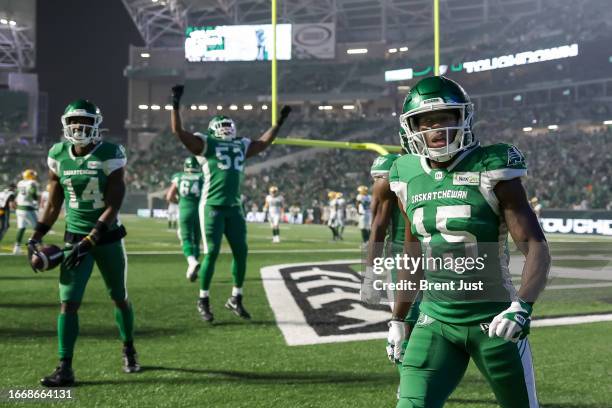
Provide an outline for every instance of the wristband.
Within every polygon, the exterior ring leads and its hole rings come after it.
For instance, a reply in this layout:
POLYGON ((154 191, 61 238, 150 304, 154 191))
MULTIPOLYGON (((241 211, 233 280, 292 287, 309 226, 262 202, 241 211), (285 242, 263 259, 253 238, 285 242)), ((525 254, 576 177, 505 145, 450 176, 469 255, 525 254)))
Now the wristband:
POLYGON ((51 227, 47 225, 40 222, 37 222, 36 227, 35 225, 34 231, 44 235, 50 231, 51 227))
POLYGON ((94 229, 98 231, 98 233, 102 234, 108 231, 109 227, 108 226, 105 222, 98 220, 95 225, 94 229))

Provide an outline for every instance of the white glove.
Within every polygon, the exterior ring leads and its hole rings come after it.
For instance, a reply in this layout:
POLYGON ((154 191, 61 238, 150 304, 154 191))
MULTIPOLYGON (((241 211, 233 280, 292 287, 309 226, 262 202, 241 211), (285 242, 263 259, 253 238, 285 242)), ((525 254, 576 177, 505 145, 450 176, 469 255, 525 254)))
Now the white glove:
POLYGON ((493 319, 489 326, 489 337, 492 338, 496 336, 503 338, 507 341, 518 342, 518 340, 525 338, 529 333, 532 308, 529 304, 520 299, 511 303, 510 307, 499 314, 493 319))
POLYGON ((404 321, 395 320, 391 320, 388 324, 389 329, 387 341, 387 345, 386 349, 389 360, 393 363, 401 363, 403 357, 403 353, 402 346, 405 340, 406 336, 406 330, 404 321))

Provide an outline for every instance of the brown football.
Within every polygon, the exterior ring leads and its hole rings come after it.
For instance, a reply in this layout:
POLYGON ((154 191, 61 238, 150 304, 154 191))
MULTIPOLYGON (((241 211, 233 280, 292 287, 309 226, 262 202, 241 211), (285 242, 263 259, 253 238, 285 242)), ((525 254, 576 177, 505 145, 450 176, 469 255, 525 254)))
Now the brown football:
POLYGON ((58 246, 54 245, 44 245, 37 254, 32 255, 31 264, 36 270, 44 271, 52 269, 58 266, 63 260, 64 256, 64 252, 58 246))

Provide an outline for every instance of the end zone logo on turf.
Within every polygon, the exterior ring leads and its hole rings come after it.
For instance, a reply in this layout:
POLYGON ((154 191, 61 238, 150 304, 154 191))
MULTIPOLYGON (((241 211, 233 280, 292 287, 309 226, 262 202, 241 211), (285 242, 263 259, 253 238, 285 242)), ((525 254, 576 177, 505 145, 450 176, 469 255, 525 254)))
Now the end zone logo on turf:
POLYGON ((388 329, 387 322, 390 317, 390 308, 386 305, 369 305, 362 303, 360 295, 361 277, 350 266, 360 264, 361 259, 311 263, 302 263, 268 266, 261 269, 261 275, 266 294, 278 325, 288 345, 304 345, 359 340, 386 338, 388 329))

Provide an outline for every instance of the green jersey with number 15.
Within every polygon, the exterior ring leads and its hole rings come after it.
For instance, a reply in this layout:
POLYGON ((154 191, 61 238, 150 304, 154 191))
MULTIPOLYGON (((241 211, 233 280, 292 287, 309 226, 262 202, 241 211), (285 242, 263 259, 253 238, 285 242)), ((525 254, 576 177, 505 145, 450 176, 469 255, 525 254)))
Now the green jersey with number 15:
MULTIPOLYGON (((66 212, 66 231, 78 234, 86 234, 90 232, 105 209, 104 195, 109 175, 116 170, 125 166, 127 162, 125 150, 122 146, 107 142, 99 142, 89 154, 82 156, 74 156, 71 142, 65 141, 56 144, 50 149, 47 160, 50 170, 57 175, 64 192, 66 212)), ((120 222, 116 221, 109 229, 113 230, 119 226, 120 222)))
POLYGON ((173 175, 172 180, 172 184, 176 185, 179 199, 179 208, 197 208, 201 196, 203 183, 203 178, 202 173, 194 173, 180 172, 173 175))
POLYGON ((445 323, 468 324, 488 321, 506 307, 504 303, 511 301, 516 295, 509 272, 509 259, 507 247, 508 230, 494 188, 498 182, 525 176, 526 166, 523 154, 514 146, 501 143, 482 147, 478 145, 459 154, 448 168, 431 168, 425 158, 407 154, 396 160, 390 172, 391 188, 399 198, 411 224, 411 232, 420 242, 425 256, 431 263, 423 269, 427 282, 435 285, 424 290, 421 310, 426 314, 445 323), (466 282, 483 282, 481 286, 462 290, 466 282), (436 265, 435 258, 441 260, 436 265))
POLYGON ((251 141, 247 138, 238 138, 231 140, 222 140, 209 135, 197 133, 195 135, 203 139, 206 145, 204 151, 196 157, 202 168, 204 182, 201 201, 206 205, 225 206, 236 206, 241 205, 240 199, 242 182, 244 178, 244 165, 247 150, 251 141))

